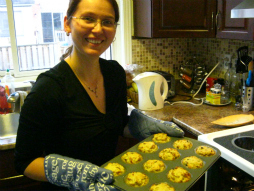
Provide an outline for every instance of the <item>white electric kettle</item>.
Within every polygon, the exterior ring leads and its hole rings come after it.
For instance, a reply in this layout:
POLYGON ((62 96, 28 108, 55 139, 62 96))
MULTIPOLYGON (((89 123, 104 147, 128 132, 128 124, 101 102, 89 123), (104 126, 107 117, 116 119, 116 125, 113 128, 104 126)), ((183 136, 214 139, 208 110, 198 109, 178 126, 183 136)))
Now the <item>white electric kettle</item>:
POLYGON ((138 74, 133 80, 137 85, 138 89, 139 105, 139 109, 144 110, 155 110, 160 109, 164 107, 164 100, 166 99, 168 92, 168 84, 165 78, 161 75, 157 73, 153 72, 143 72, 145 73, 138 74), (163 93, 161 93, 161 87, 163 83, 163 93))

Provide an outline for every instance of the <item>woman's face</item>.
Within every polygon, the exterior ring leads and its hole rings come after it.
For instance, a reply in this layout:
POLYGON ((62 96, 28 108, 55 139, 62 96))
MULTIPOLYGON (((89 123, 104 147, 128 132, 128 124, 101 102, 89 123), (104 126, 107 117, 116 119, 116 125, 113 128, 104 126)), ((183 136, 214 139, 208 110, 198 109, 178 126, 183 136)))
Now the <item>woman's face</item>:
POLYGON ((65 31, 71 33, 74 47, 74 51, 78 51, 78 53, 87 56, 94 56, 99 57, 110 45, 115 37, 116 29, 115 27, 110 27, 104 26, 100 23, 102 22, 106 23, 110 21, 113 22, 115 21, 115 13, 113 8, 111 4, 106 0, 82 0, 79 4, 76 11, 73 16, 77 18, 71 18, 68 22, 65 17, 65 31), (79 19, 81 17, 86 20, 79 19))

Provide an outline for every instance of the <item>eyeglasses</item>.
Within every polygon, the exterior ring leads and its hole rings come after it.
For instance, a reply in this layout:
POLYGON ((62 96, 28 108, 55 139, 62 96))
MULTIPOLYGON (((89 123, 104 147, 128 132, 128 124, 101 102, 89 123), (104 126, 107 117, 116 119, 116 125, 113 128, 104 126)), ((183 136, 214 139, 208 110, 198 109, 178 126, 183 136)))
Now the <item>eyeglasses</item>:
POLYGON ((107 20, 98 21, 97 19, 90 17, 77 17, 71 16, 72 18, 79 19, 80 23, 83 27, 89 28, 93 28, 100 22, 102 28, 107 29, 116 29, 117 25, 119 25, 115 22, 110 20, 105 19, 107 20))

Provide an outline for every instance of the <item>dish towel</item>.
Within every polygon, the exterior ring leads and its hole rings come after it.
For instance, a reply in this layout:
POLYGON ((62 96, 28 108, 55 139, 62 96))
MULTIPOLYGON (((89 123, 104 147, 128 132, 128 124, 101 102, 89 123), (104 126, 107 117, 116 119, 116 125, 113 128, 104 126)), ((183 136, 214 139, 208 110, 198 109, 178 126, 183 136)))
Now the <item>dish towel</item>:
POLYGON ((24 103, 24 101, 27 95, 27 92, 25 91, 17 91, 18 95, 19 93, 20 103, 20 112, 21 110, 21 109, 24 103))

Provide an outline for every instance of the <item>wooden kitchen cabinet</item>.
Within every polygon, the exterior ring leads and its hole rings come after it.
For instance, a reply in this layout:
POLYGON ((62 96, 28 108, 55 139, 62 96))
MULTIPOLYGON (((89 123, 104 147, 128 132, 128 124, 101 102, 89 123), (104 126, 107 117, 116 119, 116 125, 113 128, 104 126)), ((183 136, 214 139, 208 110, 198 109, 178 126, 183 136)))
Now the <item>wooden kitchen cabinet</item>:
POLYGON ((157 38, 164 37, 215 37, 216 7, 216 0, 133 0, 134 33, 134 37, 157 38))
POLYGON ((37 181, 32 180, 28 178, 18 174, 15 170, 14 165, 14 149, 10 149, 8 150, 1 150, 0 153, 0 190, 12 190, 10 191, 19 190, 37 190, 39 187, 40 183, 37 181))
POLYGON ((244 1, 242 0, 218 0, 217 14, 216 17, 217 32, 216 37, 219 38, 233 39, 246 40, 253 40, 254 30, 253 32, 254 19, 233 18, 229 18, 231 17, 231 9, 238 5, 240 3, 244 1))

